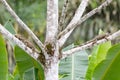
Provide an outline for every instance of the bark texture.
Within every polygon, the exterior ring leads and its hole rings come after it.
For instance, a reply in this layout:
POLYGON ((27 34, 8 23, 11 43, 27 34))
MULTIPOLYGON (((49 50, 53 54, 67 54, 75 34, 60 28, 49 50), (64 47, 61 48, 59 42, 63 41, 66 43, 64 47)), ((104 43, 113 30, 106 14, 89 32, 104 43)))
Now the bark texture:
POLYGON ((53 44, 53 41, 55 43, 58 29, 58 0, 47 0, 47 28, 46 37, 46 41, 45 41, 47 44, 51 43, 49 44, 53 44))
POLYGON ((59 79, 58 76, 58 63, 59 65, 58 61, 52 59, 47 61, 49 64, 48 63, 44 69, 45 76, 46 80, 58 80, 59 79))
POLYGON ((59 55, 58 48, 57 40, 58 28, 58 0, 47 0, 47 25, 46 30, 47 28, 45 43, 45 49, 47 53, 47 55, 45 55, 45 63, 44 67, 45 75, 46 80, 58 80, 58 53, 59 55))

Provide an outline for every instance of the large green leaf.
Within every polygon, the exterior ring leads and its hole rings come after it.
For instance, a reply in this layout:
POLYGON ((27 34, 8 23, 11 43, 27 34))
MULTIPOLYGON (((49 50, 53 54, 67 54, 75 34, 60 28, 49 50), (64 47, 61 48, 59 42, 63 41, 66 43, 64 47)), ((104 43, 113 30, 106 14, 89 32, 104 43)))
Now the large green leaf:
POLYGON ((107 52, 111 46, 111 42, 109 41, 107 42, 94 47, 93 51, 91 55, 89 63, 87 72, 86 73, 86 78, 87 80, 91 80, 93 73, 93 72, 95 68, 99 63, 105 59, 107 52))
POLYGON ((99 64, 96 68, 93 75, 93 80, 120 80, 120 44, 118 44, 116 45, 109 49, 109 50, 107 54, 106 59, 99 64))
MULTIPOLYGON (((30 68, 37 68, 38 70, 37 76, 39 77, 38 80, 44 80, 44 72, 42 67, 40 63, 39 63, 31 57, 25 52, 20 48, 17 46, 15 46, 15 57, 17 64, 18 70, 23 80, 23 75, 24 77, 24 78, 31 77, 32 80, 35 80, 35 77, 30 76, 26 74, 29 72, 31 72, 30 69, 32 70, 34 70, 30 68)), ((36 74, 32 75, 34 76, 36 74)))
POLYGON ((0 34, 0 80, 8 80, 8 58, 7 60, 8 55, 7 57, 6 46, 4 40, 0 34))
MULTIPOLYGON (((87 55, 86 51, 80 51, 78 52, 77 52, 71 56, 69 56, 69 57, 65 59, 60 62, 60 66, 59 70, 60 74, 64 76, 64 77, 59 80, 84 80, 85 74, 88 64, 88 53, 87 55)), ((72 47, 74 46, 72 44, 71 47, 70 46, 66 48, 68 49, 72 47)))

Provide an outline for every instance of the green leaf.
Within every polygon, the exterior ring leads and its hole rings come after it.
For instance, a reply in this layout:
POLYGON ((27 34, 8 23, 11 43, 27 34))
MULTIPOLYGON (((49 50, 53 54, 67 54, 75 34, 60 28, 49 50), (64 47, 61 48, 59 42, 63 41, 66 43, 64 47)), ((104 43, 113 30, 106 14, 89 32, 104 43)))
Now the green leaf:
POLYGON ((16 34, 16 33, 12 24, 11 20, 9 20, 5 23, 4 27, 5 25, 5 27, 10 33, 15 34, 16 34))
POLYGON ((120 80, 120 43, 110 48, 107 54, 106 59, 99 64, 96 68, 93 75, 93 80, 120 80))
MULTIPOLYGON (((5 23, 4 27, 5 25, 5 27, 10 33, 15 34, 16 34, 16 33, 12 24, 12 22, 13 21, 9 20, 5 23)), ((7 38, 9 42, 12 46, 13 48, 15 44, 16 43, 12 43, 14 42, 10 40, 6 37, 4 38, 7 38)))
POLYGON ((97 0, 92 0, 91 2, 90 0, 90 5, 92 8, 93 9, 97 7, 98 5, 96 1, 97 0))
MULTIPOLYGON (((20 48, 17 46, 15 46, 15 57, 18 69, 19 72, 23 80, 23 75, 25 78, 24 74, 25 72, 32 68, 37 68, 39 70, 37 74, 39 77, 39 79, 37 80, 44 80, 44 72, 42 67, 40 63, 39 63, 30 56, 20 48)), ((35 75, 35 74, 34 73, 34 75, 35 75)), ((34 79, 33 78, 33 80, 34 80, 34 79)))
POLYGON ((87 80, 91 80, 95 67, 102 61, 105 59, 107 52, 111 46, 111 42, 109 41, 107 42, 94 47, 93 51, 90 58, 88 68, 86 74, 86 78, 87 80))
POLYGON ((101 34, 105 34, 105 32, 101 29, 99 29, 99 36, 101 34))
POLYGON ((69 76, 68 73, 62 73, 60 74, 59 75, 59 79, 61 79, 65 77, 69 76))
MULTIPOLYGON (((88 64, 88 53, 87 55, 86 51, 81 51, 77 52, 71 56, 67 57, 67 58, 62 60, 60 63, 59 74, 63 76, 60 76, 61 79, 59 80, 84 80, 85 76, 85 74, 88 64)), ((65 49, 68 49, 74 46, 72 45, 69 46, 65 49)))
POLYGON ((8 76, 8 80, 14 80, 14 79, 13 75, 9 74, 8 76))
POLYGON ((35 79, 34 68, 31 68, 27 70, 24 74, 24 80, 37 80, 35 79))
POLYGON ((36 68, 31 68, 25 72, 24 75, 24 80, 40 80, 39 77, 38 73, 38 69, 36 68))
POLYGON ((20 80, 20 74, 19 74, 17 65, 16 65, 13 72, 14 80, 20 80))
POLYGON ((8 80, 8 61, 7 56, 8 58, 7 54, 6 47, 4 40, 0 34, 0 80, 8 80))

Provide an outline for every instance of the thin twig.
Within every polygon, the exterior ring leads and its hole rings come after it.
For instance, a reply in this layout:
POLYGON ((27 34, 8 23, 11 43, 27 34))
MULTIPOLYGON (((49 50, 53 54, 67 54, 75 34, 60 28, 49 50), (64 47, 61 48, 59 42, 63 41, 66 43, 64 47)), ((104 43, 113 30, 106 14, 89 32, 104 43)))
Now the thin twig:
POLYGON ((100 43, 105 43, 106 41, 110 41, 115 39, 120 36, 120 30, 110 35, 99 40, 95 42, 91 42, 86 44, 85 45, 76 47, 66 51, 62 53, 63 55, 62 54, 62 59, 63 59, 68 56, 73 54, 78 51, 80 51, 86 49, 91 48, 95 45, 102 44, 100 43))
POLYGON ((78 26, 76 25, 79 25, 87 19, 94 15, 96 13, 100 11, 102 10, 100 9, 102 9, 107 6, 107 5, 111 3, 112 0, 107 0, 98 7, 91 11, 80 19, 80 20, 77 21, 70 26, 66 26, 68 27, 58 35, 60 36, 65 35, 65 34, 73 29, 74 29, 78 26))
POLYGON ((42 43, 35 35, 29 28, 17 15, 12 9, 6 1, 7 0, 0 0, 5 7, 6 9, 17 22, 21 27, 25 29, 28 33, 34 40, 44 53, 45 53, 44 46, 42 43))
POLYGON ((58 30, 59 32, 62 31, 63 25, 65 21, 65 17, 67 13, 68 6, 69 2, 69 0, 64 0, 64 4, 62 10, 61 16, 60 17, 58 30))
MULTIPOLYGON (((85 10, 85 9, 87 6, 89 0, 82 0, 81 3, 76 11, 74 16, 70 23, 69 23, 67 27, 71 26, 75 23, 78 22, 83 14, 83 13, 85 10)), ((65 35, 67 36, 62 35, 62 31, 58 36, 60 45, 60 47, 63 46, 63 45, 67 39, 70 35, 71 34, 65 35)), ((71 30, 71 31, 72 32, 74 29, 71 30)))
POLYGON ((36 61, 39 55, 38 53, 32 51, 34 50, 31 49, 27 46, 21 41, 13 35, 0 24, 0 34, 1 32, 3 36, 12 41, 16 44, 26 52, 29 54, 27 55, 29 55, 35 59, 36 61))

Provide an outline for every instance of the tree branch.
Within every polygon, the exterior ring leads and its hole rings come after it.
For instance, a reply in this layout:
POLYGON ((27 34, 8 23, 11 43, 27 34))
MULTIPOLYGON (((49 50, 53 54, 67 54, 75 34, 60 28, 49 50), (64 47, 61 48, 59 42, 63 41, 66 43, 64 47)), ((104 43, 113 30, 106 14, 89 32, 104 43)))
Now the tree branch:
POLYGON ((62 37, 60 38, 59 41, 61 45, 62 46, 70 35, 75 28, 83 22, 92 16, 96 13, 100 11, 101 9, 105 7, 113 1, 111 0, 106 0, 105 2, 98 7, 91 11, 85 15, 79 20, 75 22, 74 23, 74 24, 70 25, 72 26, 69 26, 63 31, 58 35, 62 37))
POLYGON ((69 5, 69 0, 64 0, 64 5, 63 6, 61 15, 59 21, 59 22, 58 32, 59 30, 58 34, 61 30, 62 32, 63 25, 65 21, 65 17, 67 13, 68 3, 69 5))
POLYGON ((17 22, 20 26, 28 32, 28 33, 33 39, 41 49, 45 54, 45 52, 44 45, 42 43, 35 35, 29 28, 17 15, 12 9, 6 1, 7 0, 0 0, 5 7, 6 9, 10 14, 17 22))
POLYGON ((55 43, 58 30, 58 0, 47 0, 47 25, 46 38, 45 42, 48 43, 52 44, 55 43))
POLYGON ((100 43, 105 43, 106 41, 110 41, 115 39, 120 36, 120 30, 106 37, 100 39, 94 42, 94 41, 91 42, 84 45, 73 48, 70 50, 68 50, 62 53, 63 55, 62 54, 62 59, 68 56, 73 54, 78 51, 80 51, 86 49, 91 48, 95 45, 102 44, 100 43))
MULTIPOLYGON (((69 27, 76 23, 79 19, 80 21, 80 19, 83 14, 83 12, 84 12, 88 2, 88 0, 82 0, 81 3, 78 8, 77 11, 76 11, 74 16, 70 23, 69 23, 67 27, 69 27)), ((71 34, 66 34, 65 36, 61 34, 63 34, 63 32, 61 32, 58 36, 58 38, 61 38, 59 39, 60 47, 64 45, 65 42, 70 35, 71 34)), ((71 33, 74 29, 73 29, 69 32, 71 33)))
POLYGON ((58 32, 58 0, 47 0, 47 23, 46 32, 45 47, 48 54, 52 56, 57 55, 59 54, 54 54, 56 49, 56 47, 57 37, 56 39, 58 32))
POLYGON ((35 59, 36 61, 38 57, 40 55, 27 46, 21 41, 13 35, 0 24, 0 34, 1 32, 3 36, 12 41, 15 43, 26 52, 29 54, 27 55, 29 55, 35 59))

